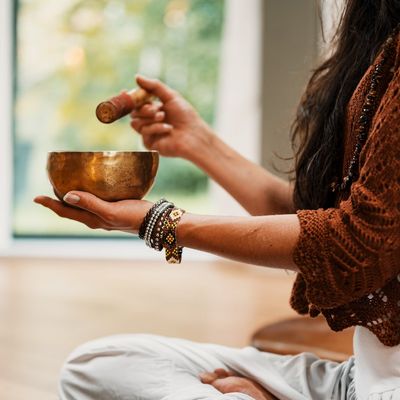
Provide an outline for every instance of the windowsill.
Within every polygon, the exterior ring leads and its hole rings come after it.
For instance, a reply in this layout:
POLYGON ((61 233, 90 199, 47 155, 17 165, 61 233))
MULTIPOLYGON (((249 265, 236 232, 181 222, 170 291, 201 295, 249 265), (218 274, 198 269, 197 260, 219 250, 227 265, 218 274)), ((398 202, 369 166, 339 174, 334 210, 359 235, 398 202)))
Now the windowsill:
MULTIPOLYGON (((33 239, 15 239, 11 240, 8 246, 0 250, 0 258, 16 258, 20 257, 49 258, 88 259, 129 260, 164 261, 163 253, 159 253, 146 247, 144 243, 138 240, 129 240, 103 239, 99 240, 93 239, 33 239)), ((219 258, 213 255, 190 249, 185 249, 183 257, 185 260, 196 261, 213 261, 219 258)))

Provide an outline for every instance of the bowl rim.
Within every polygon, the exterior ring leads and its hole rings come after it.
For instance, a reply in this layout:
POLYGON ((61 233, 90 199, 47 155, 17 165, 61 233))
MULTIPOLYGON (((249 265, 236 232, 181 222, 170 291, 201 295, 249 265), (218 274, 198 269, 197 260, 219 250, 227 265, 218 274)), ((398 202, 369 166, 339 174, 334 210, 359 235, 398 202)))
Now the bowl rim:
POLYGON ((47 153, 48 155, 53 154, 87 154, 106 155, 124 154, 151 153, 159 153, 158 151, 154 150, 143 150, 125 151, 106 150, 102 151, 48 151, 47 153))

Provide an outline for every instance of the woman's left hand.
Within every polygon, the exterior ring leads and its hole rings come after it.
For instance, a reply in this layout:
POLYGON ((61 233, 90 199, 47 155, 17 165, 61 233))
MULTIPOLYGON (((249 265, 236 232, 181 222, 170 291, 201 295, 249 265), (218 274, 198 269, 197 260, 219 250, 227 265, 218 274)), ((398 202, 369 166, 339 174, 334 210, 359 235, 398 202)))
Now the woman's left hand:
POLYGON ((152 203, 142 200, 126 200, 115 202, 110 202, 104 201, 89 193, 77 191, 71 191, 64 197, 64 201, 69 205, 46 196, 39 196, 34 199, 35 202, 44 206, 50 209, 61 217, 66 218, 80 222, 92 229, 117 230, 137 234, 140 226, 147 212, 151 209, 152 203))
POLYGON ((261 386, 261 385, 249 378, 238 376, 231 371, 228 371, 224 369, 217 369, 213 372, 205 372, 199 375, 202 383, 212 385, 219 391, 224 394, 233 393, 244 393, 256 400, 278 400, 277 398, 261 386))

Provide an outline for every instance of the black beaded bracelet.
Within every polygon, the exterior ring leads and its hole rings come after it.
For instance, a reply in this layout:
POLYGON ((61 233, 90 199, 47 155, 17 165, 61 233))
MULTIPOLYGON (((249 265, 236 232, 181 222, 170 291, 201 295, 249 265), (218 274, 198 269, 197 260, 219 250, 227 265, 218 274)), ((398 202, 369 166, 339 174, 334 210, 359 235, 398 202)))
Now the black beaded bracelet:
POLYGON ((150 209, 145 216, 141 225, 138 232, 138 235, 140 239, 144 240, 146 229, 152 215, 157 207, 166 202, 168 201, 164 198, 162 198, 156 202, 150 209))
POLYGON ((163 225, 166 217, 169 213, 171 209, 172 208, 167 208, 161 215, 158 219, 154 228, 152 234, 150 241, 151 245, 152 248, 158 251, 162 251, 163 249, 163 225))

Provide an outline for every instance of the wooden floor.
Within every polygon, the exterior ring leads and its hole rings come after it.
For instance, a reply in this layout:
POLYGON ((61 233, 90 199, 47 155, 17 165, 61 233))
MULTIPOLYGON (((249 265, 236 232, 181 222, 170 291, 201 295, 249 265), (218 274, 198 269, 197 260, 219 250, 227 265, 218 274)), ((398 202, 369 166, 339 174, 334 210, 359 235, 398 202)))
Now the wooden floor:
POLYGON ((171 336, 178 336, 197 341, 212 342, 233 346, 242 346, 247 344, 252 333, 263 324, 294 315, 288 304, 289 293, 294 276, 285 272, 227 262, 201 263, 186 263, 180 266, 170 266, 164 263, 92 261, 3 259, 0 263, 0 400, 48 400, 57 398, 56 391, 58 373, 64 359, 73 348, 83 342, 97 337, 119 333, 145 332, 171 336))

